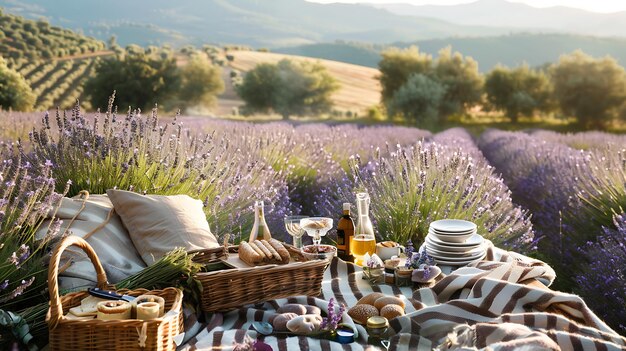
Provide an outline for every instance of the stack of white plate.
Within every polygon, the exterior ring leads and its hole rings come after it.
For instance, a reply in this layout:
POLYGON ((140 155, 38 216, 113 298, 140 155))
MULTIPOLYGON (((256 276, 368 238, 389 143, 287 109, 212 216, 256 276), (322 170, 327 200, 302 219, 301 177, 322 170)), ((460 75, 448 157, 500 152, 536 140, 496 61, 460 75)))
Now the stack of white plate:
POLYGON ((423 247, 429 255, 435 259, 438 264, 456 266, 462 266, 485 258, 487 246, 482 236, 477 233, 477 228, 475 224, 466 220, 445 219, 432 222, 423 247))

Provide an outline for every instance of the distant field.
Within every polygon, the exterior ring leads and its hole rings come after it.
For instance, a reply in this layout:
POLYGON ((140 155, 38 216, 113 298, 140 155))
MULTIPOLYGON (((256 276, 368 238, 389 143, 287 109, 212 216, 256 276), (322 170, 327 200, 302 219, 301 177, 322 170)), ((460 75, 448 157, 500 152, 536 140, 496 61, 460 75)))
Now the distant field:
MULTIPOLYGON (((341 86, 339 90, 333 95, 336 110, 357 112, 362 114, 370 107, 379 103, 380 99, 381 89, 379 82, 376 77, 380 71, 376 69, 335 61, 314 59, 305 57, 271 53, 251 51, 233 51, 228 53, 236 58, 229 64, 232 68, 246 73, 260 63, 275 63, 285 58, 295 60, 318 61, 322 63, 328 70, 331 75, 337 79, 341 86)), ((232 96, 228 90, 233 88, 227 83, 227 90, 223 96, 232 96)), ((222 105, 224 102, 221 98, 218 104, 222 105)))

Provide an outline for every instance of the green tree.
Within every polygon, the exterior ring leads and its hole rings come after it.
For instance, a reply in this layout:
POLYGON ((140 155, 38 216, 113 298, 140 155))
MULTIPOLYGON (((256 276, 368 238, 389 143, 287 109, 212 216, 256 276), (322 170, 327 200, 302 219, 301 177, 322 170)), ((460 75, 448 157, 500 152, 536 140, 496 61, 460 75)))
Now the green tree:
POLYGON ((152 107, 155 103, 167 100, 177 92, 179 87, 179 75, 175 60, 171 57, 164 58, 156 55, 148 55, 143 52, 134 51, 121 57, 101 60, 96 68, 95 73, 85 84, 85 93, 92 106, 105 108, 109 97, 113 91, 116 91, 116 101, 123 110, 129 107, 148 109, 152 107))
POLYGON ((432 71, 433 61, 431 56, 426 54, 420 53, 417 47, 412 46, 406 49, 393 48, 385 51, 381 54, 382 58, 378 65, 380 73, 379 79, 382 87, 382 102, 386 104, 390 100, 392 99, 396 91, 407 82, 410 74, 430 74, 432 71))
POLYGON ((491 108, 502 110, 510 117, 513 122, 517 122, 520 116, 531 116, 538 112, 548 113, 552 108, 551 103, 552 86, 549 79, 543 71, 532 70, 527 65, 523 65, 511 70, 502 66, 496 66, 493 70, 488 73, 485 83, 485 91, 487 95, 487 100, 491 108))
POLYGON ((330 111, 332 107, 331 94, 339 88, 335 79, 329 75, 325 67, 319 63, 304 61, 296 62, 284 59, 276 64, 259 64, 245 75, 242 82, 237 88, 238 95, 246 102, 246 109, 253 111, 266 112, 272 110, 280 114, 286 119, 291 115, 312 115, 330 111))
POLYGON ((32 109, 36 101, 36 97, 31 88, 23 76, 14 70, 8 68, 6 61, 0 56, 0 107, 3 109, 11 109, 19 111, 28 111, 32 109))
POLYGON ((571 54, 561 56, 558 63, 551 68, 551 75, 554 86, 554 96, 564 114, 576 117, 579 124, 587 128, 594 128, 605 129, 612 120, 621 117, 619 110, 626 100, 626 74, 624 68, 618 65, 614 59, 608 56, 597 60, 579 50, 571 54))
POLYGON ((464 113, 470 108, 480 103, 482 97, 484 80, 478 69, 478 63, 472 58, 468 56, 464 57, 461 53, 457 52, 452 53, 451 47, 447 47, 440 51, 434 69, 434 74, 436 78, 446 89, 440 108, 440 114, 446 116, 456 114, 464 113))
POLYGON ((181 85, 178 94, 178 100, 186 102, 188 106, 194 106, 199 105, 209 107, 214 106, 216 102, 216 96, 224 91, 224 83, 221 77, 221 69, 211 64, 204 54, 194 54, 184 66, 180 68, 180 75, 181 85))
POLYGON ((418 73, 411 75, 406 83, 396 91, 393 97, 387 105, 389 116, 400 115, 419 126, 432 127, 438 120, 440 106, 446 92, 445 87, 437 81, 423 74, 418 73))

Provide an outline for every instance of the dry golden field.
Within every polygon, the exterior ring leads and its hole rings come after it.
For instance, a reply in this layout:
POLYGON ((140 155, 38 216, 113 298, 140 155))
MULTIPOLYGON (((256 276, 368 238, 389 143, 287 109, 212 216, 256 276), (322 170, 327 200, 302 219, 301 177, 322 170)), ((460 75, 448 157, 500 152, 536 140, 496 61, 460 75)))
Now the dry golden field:
MULTIPOLYGON (((336 78, 340 85, 340 89, 334 93, 333 98, 335 105, 335 109, 342 111, 349 111, 363 115, 369 107, 378 104, 380 100, 381 88, 377 76, 379 71, 375 69, 341 62, 296 56, 254 51, 231 51, 227 53, 234 56, 234 60, 230 64, 230 68, 243 72, 250 70, 260 63, 276 63, 282 59, 318 61, 324 65, 332 76, 336 78)), ((220 114, 229 113, 237 98, 228 79, 226 79, 226 90, 218 102, 220 114)))

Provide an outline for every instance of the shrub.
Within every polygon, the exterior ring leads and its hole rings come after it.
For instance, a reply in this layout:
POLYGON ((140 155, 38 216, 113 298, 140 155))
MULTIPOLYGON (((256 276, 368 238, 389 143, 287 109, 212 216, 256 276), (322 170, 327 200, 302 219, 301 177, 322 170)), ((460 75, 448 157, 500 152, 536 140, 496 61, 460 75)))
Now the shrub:
POLYGON ((365 165, 361 164, 358 157, 353 158, 352 169, 356 179, 356 188, 369 192, 372 201, 371 212, 379 232, 379 237, 405 243, 409 238, 415 242, 422 242, 427 234, 430 222, 443 218, 455 218, 471 220, 477 224, 481 234, 499 246, 523 252, 529 252, 533 237, 532 227, 525 213, 511 202, 509 191, 501 179, 495 176, 490 168, 477 165, 471 157, 462 150, 433 143, 424 144, 420 142, 409 148, 397 148, 391 151, 387 157, 378 157, 365 165))
MULTIPOLYGON (((138 192, 161 194, 186 194, 204 201, 205 209, 214 232, 218 234, 230 233, 248 235, 252 218, 252 203, 254 199, 261 199, 276 206, 276 212, 281 212, 286 190, 283 176, 267 166, 258 158, 232 140, 228 136, 193 134, 175 120, 168 124, 160 124, 155 109, 151 116, 143 116, 132 110, 124 117, 118 116, 112 109, 114 99, 110 99, 108 109, 104 116, 96 114, 91 122, 75 107, 70 116, 56 114, 57 129, 53 130, 47 114, 43 117, 42 128, 31 132, 32 162, 48 158, 54 165, 52 172, 57 181, 73 180, 68 195, 73 196, 83 189, 93 193, 102 193, 111 188, 131 189, 138 192)), ((269 207, 268 212, 272 212, 275 208, 269 207)))
POLYGON ((422 74, 414 74, 409 77, 407 82, 397 90, 390 102, 387 105, 387 109, 390 116, 401 115, 408 120, 419 126, 433 127, 438 119, 440 106, 446 91, 444 86, 438 82, 422 74))
POLYGON ((5 60, 0 57, 0 107, 4 109, 12 109, 20 111, 26 111, 31 110, 36 101, 36 97, 33 93, 31 88, 22 75, 13 70, 8 68, 5 60))
POLYGON ((599 235, 595 242, 589 242, 578 251, 587 258, 589 264, 577 274, 576 278, 581 294, 593 310, 597 313, 610 325, 623 335, 626 333, 626 286, 626 214, 614 216, 614 224, 610 227, 603 227, 603 234, 599 235))

